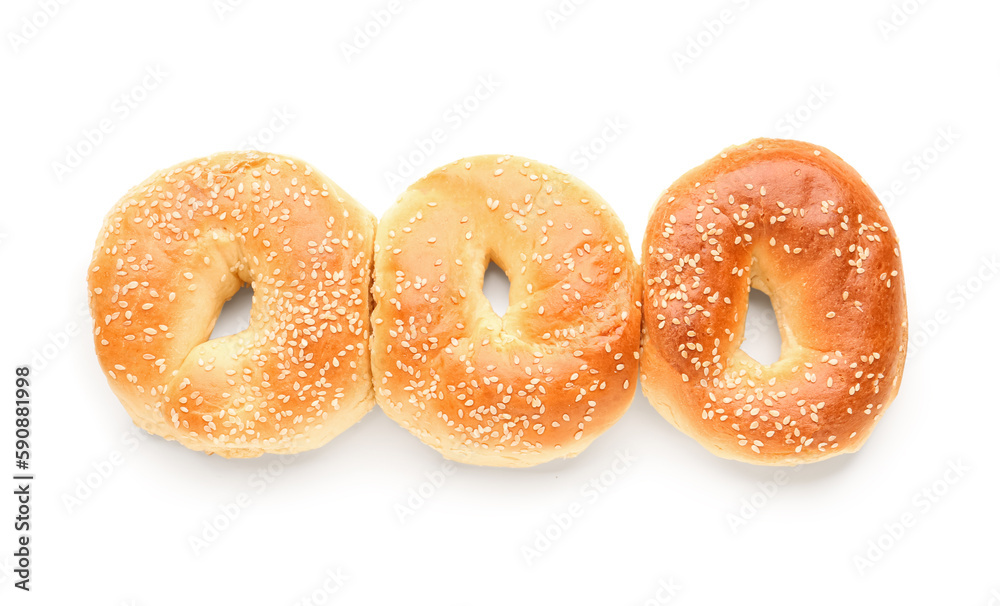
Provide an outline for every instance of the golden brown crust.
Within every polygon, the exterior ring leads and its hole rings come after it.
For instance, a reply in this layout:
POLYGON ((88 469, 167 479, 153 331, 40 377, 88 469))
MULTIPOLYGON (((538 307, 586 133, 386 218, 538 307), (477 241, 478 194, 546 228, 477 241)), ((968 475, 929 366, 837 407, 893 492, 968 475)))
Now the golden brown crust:
POLYGON ((897 239, 886 213, 873 192, 847 163, 822 147, 795 141, 759 139, 731 148, 681 177, 663 194, 650 216, 643 247, 644 264, 642 389, 654 406, 673 424, 719 456, 760 464, 789 465, 817 460, 859 449, 897 392, 905 358, 907 328, 904 285, 897 239), (781 359, 769 366, 761 366, 740 349, 751 286, 771 295, 783 338, 781 359))
POLYGON ((329 179, 299 159, 256 152, 232 152, 188 161, 154 174, 120 200, 105 219, 88 276, 97 355, 111 387, 138 426, 191 448, 230 457, 251 457, 267 452, 292 453, 320 446, 358 420, 373 405, 369 361, 369 290, 375 218, 329 179), (222 306, 246 282, 254 288, 250 327, 235 335, 208 340, 222 306))
POLYGON ((377 401, 387 414, 450 459, 477 464, 523 466, 577 454, 624 413, 633 397, 636 382, 640 330, 639 273, 624 228, 609 206, 585 184, 551 167, 515 156, 476 156, 436 170, 410 187, 384 216, 377 233, 372 358, 377 401), (491 259, 507 273, 511 281, 510 307, 502 318, 495 315, 481 290, 485 269, 491 259))

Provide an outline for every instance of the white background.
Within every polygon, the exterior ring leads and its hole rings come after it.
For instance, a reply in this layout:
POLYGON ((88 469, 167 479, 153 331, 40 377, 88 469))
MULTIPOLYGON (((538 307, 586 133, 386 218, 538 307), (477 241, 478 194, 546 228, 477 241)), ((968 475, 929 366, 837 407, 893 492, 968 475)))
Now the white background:
MULTIPOLYGON (((621 604, 904 603, 985 605, 1000 602, 1000 409, 996 386, 998 263, 996 175, 1000 62, 996 2, 718 0, 711 2, 401 1, 385 26, 388 0, 346 3, 187 0, 160 3, 11 0, 3 7, 0 253, 3 280, 0 431, 0 602, 171 605, 180 603, 507 604, 621 604), (521 470, 452 466, 376 410, 327 446, 294 459, 227 460, 196 453, 157 438, 141 439, 97 368, 85 307, 86 271, 103 216, 120 196, 155 170, 195 156, 249 145, 306 158, 379 216, 406 184, 437 166, 471 154, 513 152, 573 171, 601 193, 624 219, 637 252, 649 209, 669 182, 725 147, 757 136, 789 136, 824 145, 850 162, 882 196, 901 240, 911 325, 910 353, 898 398, 862 452, 786 472, 717 459, 663 421, 640 395, 624 418, 578 458, 521 470), (14 366, 34 365, 32 593, 15 590, 13 575, 13 418, 14 366), (214 540, 196 552, 191 539, 211 534, 206 525, 225 526, 214 540), (409 155, 399 186, 388 183, 409 155), (439 142, 419 144, 439 128, 439 142), (564 520, 576 501, 583 513, 564 520)), ((765 305, 754 305, 751 321, 760 329, 746 349, 775 356, 778 340, 765 305)), ((221 319, 220 328, 237 329, 246 305, 221 319)))

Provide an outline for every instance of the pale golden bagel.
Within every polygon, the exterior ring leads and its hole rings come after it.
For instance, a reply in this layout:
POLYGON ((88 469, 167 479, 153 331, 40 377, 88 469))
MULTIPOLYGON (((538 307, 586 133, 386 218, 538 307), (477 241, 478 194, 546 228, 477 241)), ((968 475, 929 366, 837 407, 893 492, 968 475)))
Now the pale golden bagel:
POLYGON ((362 417, 373 405, 368 349, 371 265, 376 219, 329 179, 299 159, 255 152, 232 152, 192 160, 156 173, 122 197, 107 217, 97 243, 88 279, 97 355, 111 387, 138 426, 194 449, 229 457, 251 457, 266 453, 293 453, 321 446, 362 417), (208 340, 222 306, 245 283, 254 288, 250 327, 234 335, 208 340))
POLYGON ((376 238, 372 360, 377 401, 387 414, 450 460, 484 465, 526 466, 577 454, 624 414, 636 388, 640 331, 639 273, 622 224, 605 201, 582 182, 549 166, 513 156, 481 156, 461 160, 439 169, 409 187, 381 221, 376 238), (482 290, 485 269, 492 259, 510 278, 510 307, 502 318, 494 313, 482 290))
POLYGON ((650 215, 643 247, 644 267, 642 389, 655 408, 674 425, 719 456, 764 465, 790 465, 815 461, 860 448, 898 391, 906 352, 907 328, 904 286, 898 241, 883 206, 862 178, 840 158, 822 147, 795 141, 759 139, 731 148, 681 177, 664 193, 650 215), (751 286, 771 296, 783 342, 780 360, 765 367, 740 350, 751 286))

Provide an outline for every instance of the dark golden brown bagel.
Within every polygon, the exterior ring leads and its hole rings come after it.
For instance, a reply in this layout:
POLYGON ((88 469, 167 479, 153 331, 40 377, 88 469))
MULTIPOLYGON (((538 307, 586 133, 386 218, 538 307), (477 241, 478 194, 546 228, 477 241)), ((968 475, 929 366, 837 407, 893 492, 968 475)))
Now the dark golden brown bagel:
POLYGON ((461 160, 435 171, 410 187, 384 216, 377 233, 372 359, 376 398, 385 413, 448 458, 461 462, 500 466, 526 466, 577 454, 623 415, 633 396, 636 384, 640 330, 639 273, 623 226, 606 202, 582 182, 549 166, 513 156, 481 156, 461 160), (510 276, 510 307, 502 318, 496 315, 482 291, 484 272, 491 259, 510 276))
POLYGON ((251 457, 266 453, 293 453, 320 446, 355 422, 373 406, 369 360, 369 293, 375 218, 329 179, 299 159, 255 152, 232 152, 188 161, 154 174, 120 200, 107 217, 97 243, 88 279, 97 355, 111 387, 138 426, 194 449, 229 457, 251 457), (254 288, 250 327, 232 336, 208 340, 223 304, 246 282, 254 288))
POLYGON ((877 197, 852 168, 827 149, 798 141, 759 139, 731 148, 681 177, 663 194, 650 216, 643 248, 644 274, 642 376, 643 393, 665 418, 717 455, 758 464, 789 465, 815 461, 860 448, 898 391, 905 356, 907 328, 904 286, 897 238, 877 197), (783 340, 781 358, 769 367, 759 364, 740 349, 751 286, 771 296, 783 340))

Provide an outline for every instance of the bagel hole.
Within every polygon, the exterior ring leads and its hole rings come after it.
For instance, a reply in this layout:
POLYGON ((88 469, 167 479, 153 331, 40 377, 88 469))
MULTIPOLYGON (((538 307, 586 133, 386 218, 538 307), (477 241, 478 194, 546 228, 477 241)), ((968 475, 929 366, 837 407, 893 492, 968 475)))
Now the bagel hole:
POLYGON ((250 325, 251 310, 253 297, 253 290, 248 284, 244 284, 223 306, 213 328, 210 338, 212 339, 229 336, 246 330, 250 325))
POLYGON ((502 269, 491 261, 485 271, 483 283, 483 293, 489 301, 494 312, 499 316, 503 316, 509 306, 510 288, 510 282, 508 277, 502 269))
POLYGON ((771 300, 768 295, 757 289, 751 289, 741 349, 759 363, 766 366, 777 362, 781 356, 782 340, 776 314, 771 300))

